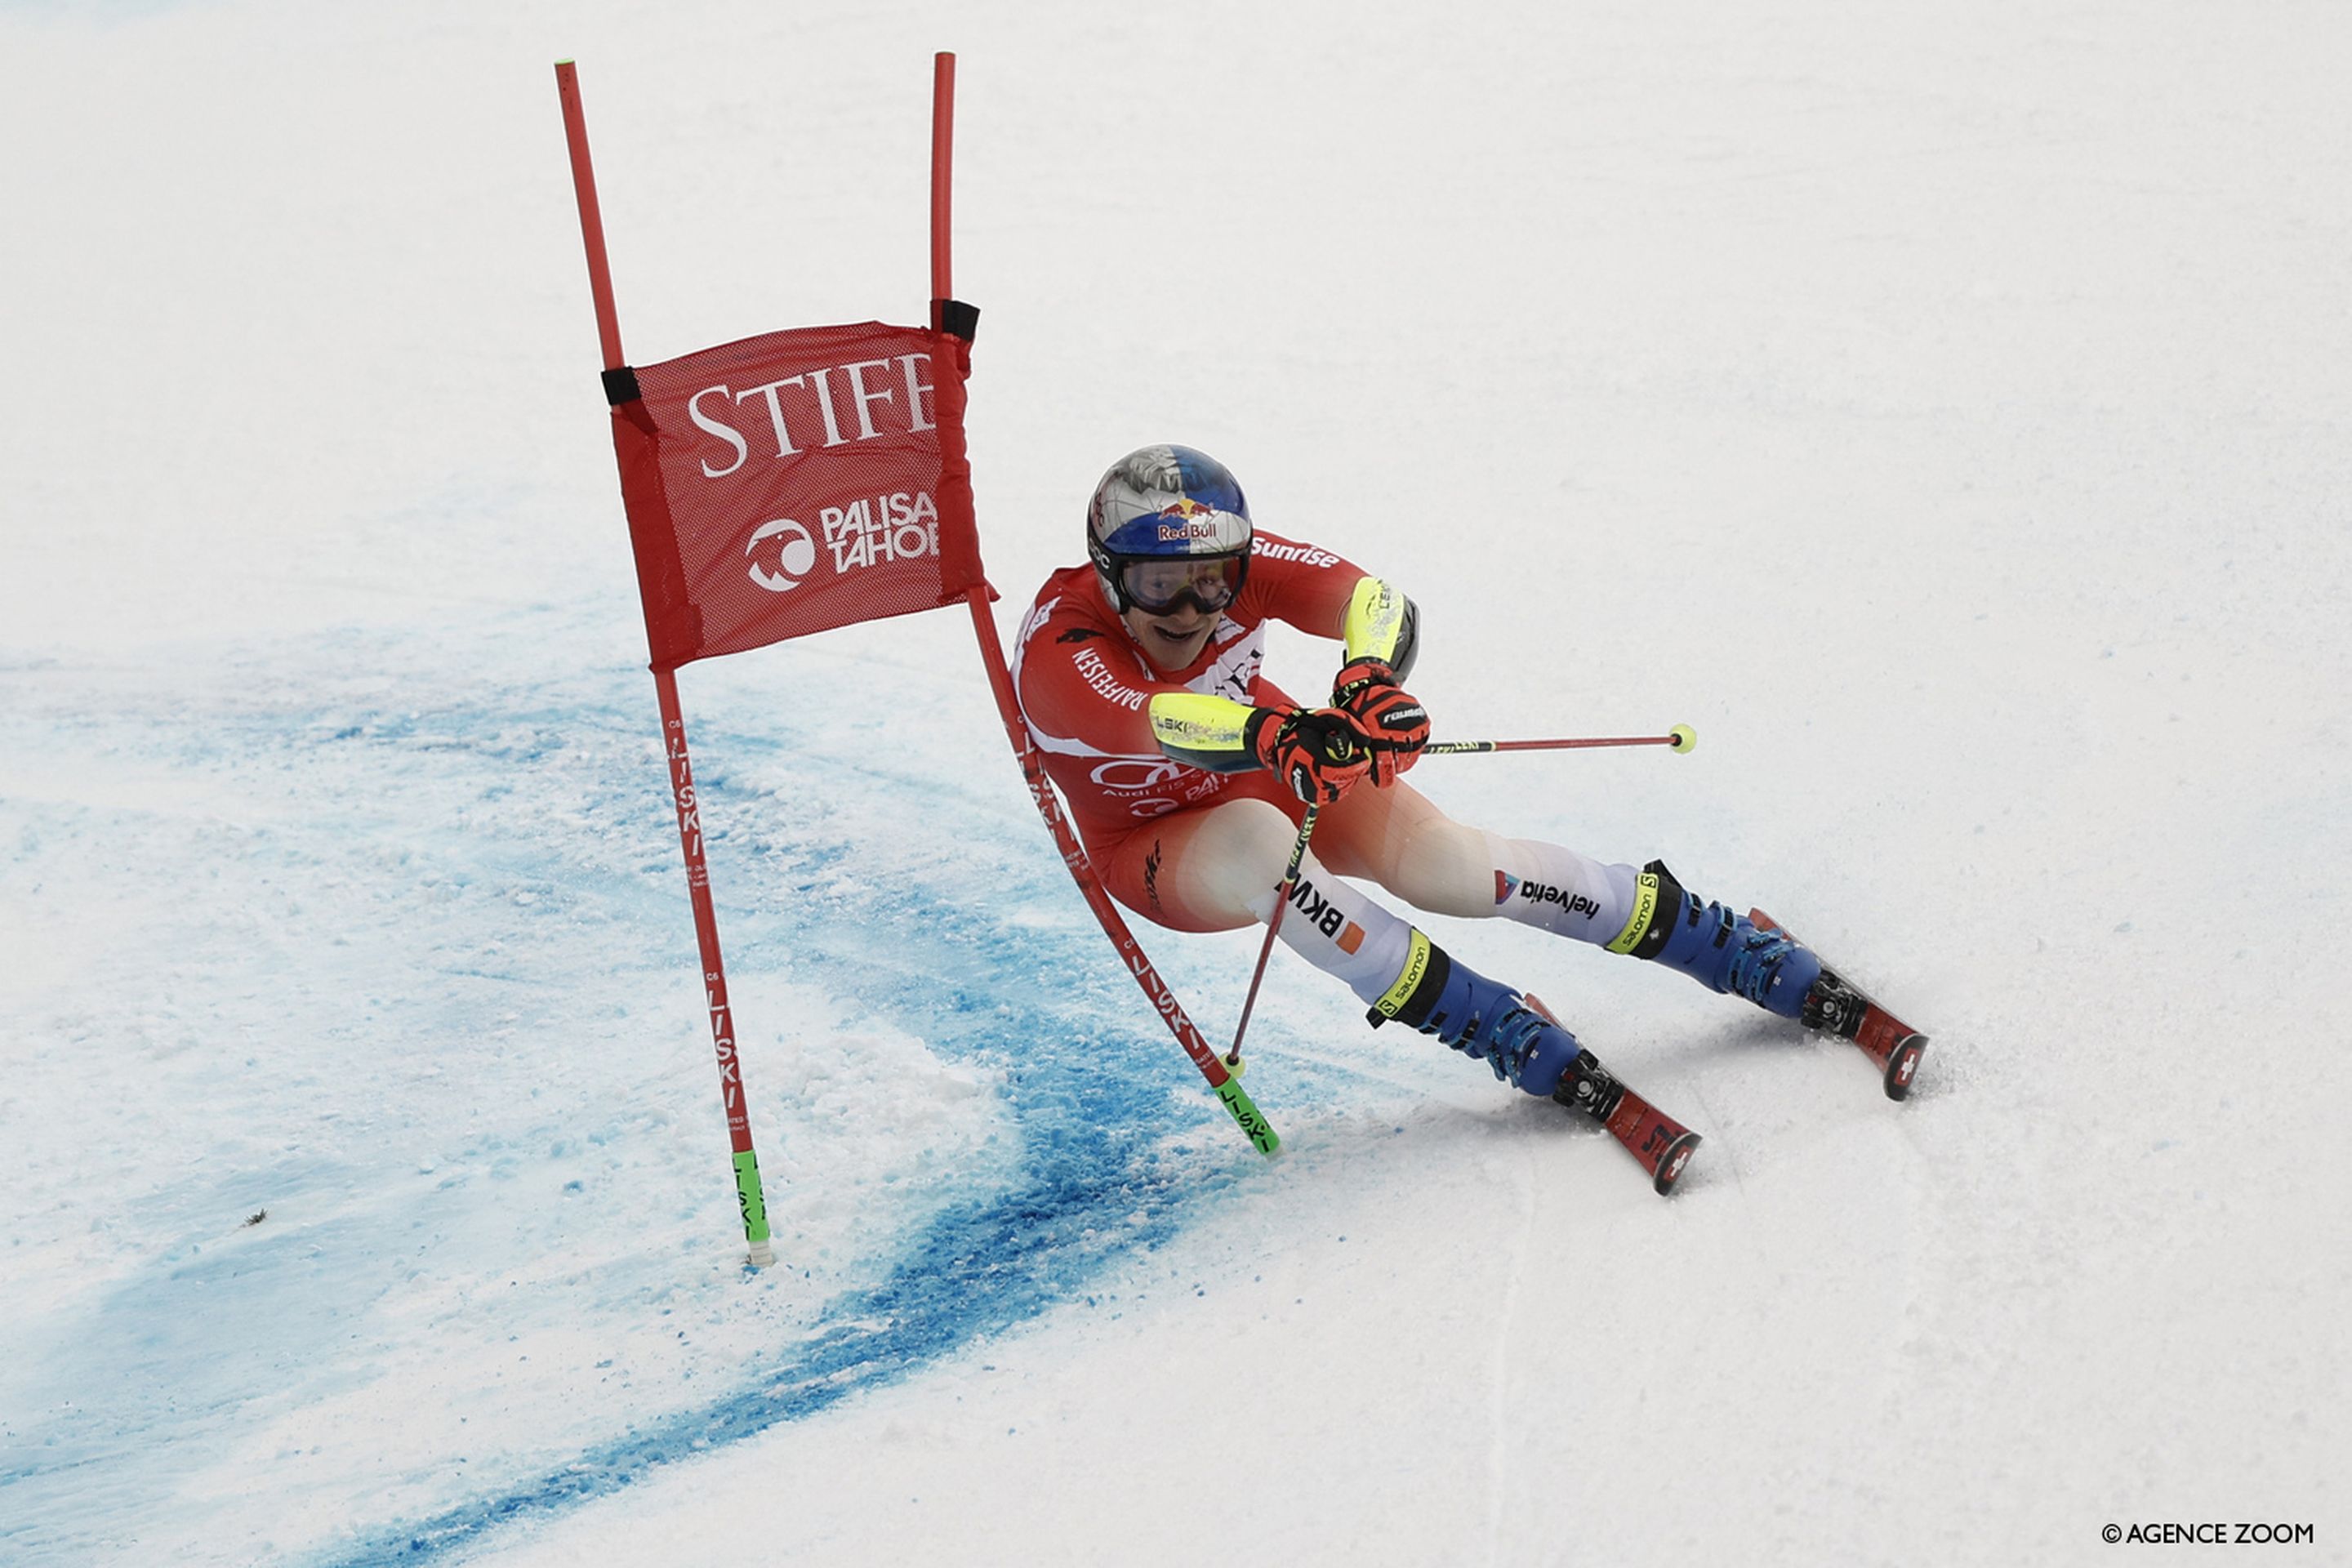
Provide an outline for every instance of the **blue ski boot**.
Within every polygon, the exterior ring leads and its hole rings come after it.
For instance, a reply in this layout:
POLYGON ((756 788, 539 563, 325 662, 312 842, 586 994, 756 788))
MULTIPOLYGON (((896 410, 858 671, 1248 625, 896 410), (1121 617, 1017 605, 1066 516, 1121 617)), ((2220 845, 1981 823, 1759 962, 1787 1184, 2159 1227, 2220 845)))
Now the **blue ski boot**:
POLYGON ((1486 1061, 1496 1077, 1532 1095, 1553 1097, 1580 1055, 1586 1055, 1570 1032, 1527 1004, 1520 994, 1456 963, 1416 929, 1402 975, 1370 1009, 1366 1018, 1375 1027, 1394 1018, 1470 1057, 1486 1061))
POLYGON ((1685 890, 1661 860, 1652 860, 1639 877, 1635 912, 1608 950, 1654 961, 1685 971, 1715 992, 1738 994, 1779 1016, 1799 1019, 1808 994, 1822 974, 1822 963, 1813 952, 1778 930, 1764 931, 1718 903, 1702 904, 1685 890))

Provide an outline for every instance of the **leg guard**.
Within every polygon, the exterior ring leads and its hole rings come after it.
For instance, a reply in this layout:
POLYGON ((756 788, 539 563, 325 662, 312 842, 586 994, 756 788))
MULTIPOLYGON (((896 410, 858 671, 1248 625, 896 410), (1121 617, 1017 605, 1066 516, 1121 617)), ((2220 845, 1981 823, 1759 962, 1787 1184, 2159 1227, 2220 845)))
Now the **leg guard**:
POLYGON ((1781 933, 1763 931, 1718 903, 1702 904, 1685 890, 1661 860, 1651 861, 1639 879, 1634 913, 1608 949, 1682 969, 1716 992, 1738 994, 1777 1015, 1796 1019, 1822 966, 1816 954, 1781 933))
POLYGON ((1473 1058, 1486 1061, 1497 1078, 1532 1095, 1552 1096, 1581 1050, 1572 1034, 1526 1005, 1519 994, 1454 961, 1415 929, 1406 967, 1394 984, 1373 1003, 1366 1017, 1375 1026, 1394 1018, 1473 1058))

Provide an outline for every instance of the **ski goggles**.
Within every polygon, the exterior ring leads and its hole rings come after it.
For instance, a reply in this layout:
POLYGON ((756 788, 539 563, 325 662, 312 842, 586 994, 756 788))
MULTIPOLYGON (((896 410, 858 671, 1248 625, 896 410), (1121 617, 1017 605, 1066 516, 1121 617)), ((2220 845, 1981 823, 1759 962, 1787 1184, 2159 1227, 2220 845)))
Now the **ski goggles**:
POLYGON ((1118 561, 1113 579, 1123 607, 1139 608, 1154 615, 1173 612, 1188 598, 1202 614, 1223 611, 1237 597, 1246 574, 1247 553, 1239 552, 1218 556, 1183 557, 1133 557, 1118 561))

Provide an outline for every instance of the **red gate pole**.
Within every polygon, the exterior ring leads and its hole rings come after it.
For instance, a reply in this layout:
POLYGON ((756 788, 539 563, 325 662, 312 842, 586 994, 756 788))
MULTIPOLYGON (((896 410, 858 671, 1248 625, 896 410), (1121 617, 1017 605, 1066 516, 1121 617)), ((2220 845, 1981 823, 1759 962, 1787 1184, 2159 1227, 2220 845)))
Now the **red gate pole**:
MULTIPOLYGON (((654 673, 673 795, 696 927, 709 1011, 732 1152, 732 1163, 751 1265, 763 1267, 775 1261, 738 1058, 687 740, 673 670, 656 668, 654 673)), ((618 370, 625 364, 574 63, 566 59, 555 65, 605 371, 618 370)))
MULTIPOLYGON (((1004 728, 1033 798, 1076 885, 1139 987, 1244 1134, 1260 1152, 1272 1155, 1281 1141, 1242 1086, 1239 1061, 1230 1067, 1202 1036, 1150 961, 1093 869, 1089 857, 1068 825, 1021 713, 983 583, 968 590, 967 599, 983 661, 1004 728)), ((946 303, 952 299, 950 240, 954 68, 952 52, 935 55, 931 200, 932 326, 944 331, 946 303)))

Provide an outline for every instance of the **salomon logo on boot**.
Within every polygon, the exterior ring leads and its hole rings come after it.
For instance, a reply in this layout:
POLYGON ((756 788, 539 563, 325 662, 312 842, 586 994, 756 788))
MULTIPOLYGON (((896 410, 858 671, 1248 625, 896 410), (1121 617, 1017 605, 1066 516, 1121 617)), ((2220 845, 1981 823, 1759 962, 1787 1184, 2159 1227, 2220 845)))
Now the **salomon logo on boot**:
POLYGON ((1635 914, 1609 949, 1679 968, 1717 993, 1736 994, 1780 1016, 1799 1018, 1822 969, 1818 956, 1777 930, 1763 930, 1718 903, 1702 904, 1685 889, 1661 861, 1653 860, 1639 879, 1635 914))
POLYGON ((1400 980, 1369 1009, 1367 1020, 1376 1027, 1391 1018, 1437 1038, 1453 1048, 1487 1063, 1497 1078, 1536 1096, 1552 1095, 1580 1047, 1568 1031, 1526 1005, 1518 994, 1456 963, 1416 929, 1400 980))

